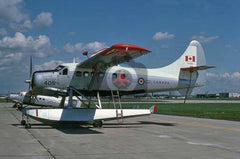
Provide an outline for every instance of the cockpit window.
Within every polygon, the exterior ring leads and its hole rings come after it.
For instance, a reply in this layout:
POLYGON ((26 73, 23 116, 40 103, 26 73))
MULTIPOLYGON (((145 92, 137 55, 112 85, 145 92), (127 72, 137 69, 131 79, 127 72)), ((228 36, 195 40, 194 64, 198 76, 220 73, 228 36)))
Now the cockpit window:
POLYGON ((68 73, 68 69, 66 67, 63 71, 63 75, 67 75, 68 73))
POLYGON ((99 74, 99 77, 103 77, 104 75, 104 73, 102 72, 97 73, 99 74))
POLYGON ((86 71, 83 73, 84 77, 88 77, 89 76, 89 72, 86 71))
POLYGON ((117 78, 117 74, 115 73, 113 73, 112 76, 112 78, 117 78))
POLYGON ((62 70, 64 67, 65 66, 60 65, 56 67, 55 70, 58 71, 62 70))
POLYGON ((81 77, 81 71, 76 71, 76 75, 77 77, 81 77))

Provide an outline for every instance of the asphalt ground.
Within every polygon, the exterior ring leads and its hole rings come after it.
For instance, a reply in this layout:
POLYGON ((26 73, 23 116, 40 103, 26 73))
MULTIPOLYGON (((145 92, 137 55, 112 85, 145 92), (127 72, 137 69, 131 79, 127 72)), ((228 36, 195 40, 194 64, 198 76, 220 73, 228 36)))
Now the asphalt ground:
POLYGON ((180 159, 204 159, 208 158, 215 159, 240 159, 240 122, 182 117, 162 115, 154 115, 139 117, 124 119, 124 124, 117 124, 117 120, 111 121, 105 121, 103 128, 94 128, 90 125, 72 125, 67 124, 63 125, 56 124, 50 125, 31 120, 32 129, 25 129, 20 123, 21 117, 21 113, 12 107, 12 103, 0 103, 0 158, 22 158, 26 159, 33 158, 61 158, 106 159, 124 159, 128 158, 135 159, 171 159, 175 158, 180 159))

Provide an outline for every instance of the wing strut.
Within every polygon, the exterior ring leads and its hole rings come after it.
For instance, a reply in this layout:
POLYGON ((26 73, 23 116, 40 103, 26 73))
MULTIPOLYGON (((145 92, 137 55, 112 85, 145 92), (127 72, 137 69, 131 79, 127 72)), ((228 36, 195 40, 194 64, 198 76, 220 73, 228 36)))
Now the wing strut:
POLYGON ((69 91, 69 96, 68 107, 66 107, 71 109, 72 107, 72 99, 74 92, 86 99, 92 104, 96 106, 97 108, 101 109, 101 107, 93 102, 93 101, 80 92, 75 88, 71 86, 67 89, 69 89, 68 93, 69 91))
POLYGON ((60 108, 64 108, 66 97, 67 96, 62 96, 61 102, 60 102, 59 106, 60 108))
POLYGON ((100 97, 99 91, 98 90, 97 95, 98 103, 101 110, 102 107, 100 97))

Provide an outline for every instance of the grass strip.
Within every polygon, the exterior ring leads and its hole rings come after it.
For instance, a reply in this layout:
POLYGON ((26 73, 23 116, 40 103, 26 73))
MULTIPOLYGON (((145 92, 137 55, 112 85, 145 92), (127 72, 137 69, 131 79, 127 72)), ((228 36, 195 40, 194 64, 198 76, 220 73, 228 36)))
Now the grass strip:
MULTIPOLYGON (((181 116, 185 116, 201 118, 218 119, 231 120, 236 121, 240 121, 240 104, 238 103, 185 103, 187 104, 181 103, 163 103, 161 104, 156 104, 158 107, 158 111, 155 113, 159 114, 172 115, 181 116)), ((150 107, 155 104, 133 104, 129 103, 131 104, 122 104, 123 109, 124 108, 132 108, 134 105, 138 105, 140 109, 146 109, 150 108, 150 107)), ((113 104, 109 104, 107 105, 103 105, 103 108, 113 108, 113 104)))

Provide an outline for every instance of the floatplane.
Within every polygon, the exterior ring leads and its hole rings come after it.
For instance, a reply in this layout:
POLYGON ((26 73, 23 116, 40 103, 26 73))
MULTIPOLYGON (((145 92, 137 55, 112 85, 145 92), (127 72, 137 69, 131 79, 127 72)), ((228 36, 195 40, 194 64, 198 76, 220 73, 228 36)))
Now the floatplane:
POLYGON ((177 90, 186 96, 191 93, 193 88, 203 86, 205 82, 204 78, 206 75, 206 69, 213 68, 213 66, 207 66, 203 49, 201 45, 198 41, 194 40, 190 42, 190 43, 185 52, 174 62, 164 67, 151 69, 143 68, 124 67, 119 65, 151 52, 150 50, 137 46, 129 44, 116 44, 110 47, 102 49, 93 53, 93 54, 86 52, 82 53, 88 58, 84 61, 79 63, 74 62, 61 64, 52 70, 37 71, 32 74, 30 79, 25 81, 32 87, 28 93, 34 96, 39 95, 62 97, 61 104, 69 96, 67 108, 59 108, 43 109, 31 108, 22 110, 23 114, 27 117, 27 121, 22 120, 26 128, 30 128, 31 126, 28 120, 29 117, 39 120, 58 122, 92 122, 94 127, 101 127, 104 120, 117 119, 122 119, 127 117, 131 117, 144 115, 148 115, 157 111, 157 107, 153 106, 149 109, 122 109, 120 100, 120 96, 130 94, 154 92, 169 91, 177 90), (100 96, 107 96, 112 97, 114 109, 103 109, 100 96), (73 104, 72 100, 73 96, 81 96, 82 99, 78 98, 88 107, 77 109, 73 108, 73 104), (90 99, 91 95, 97 97, 97 103, 90 99), (94 108, 90 108, 86 101, 96 107, 94 108), (115 97, 119 98, 117 103, 115 97))

